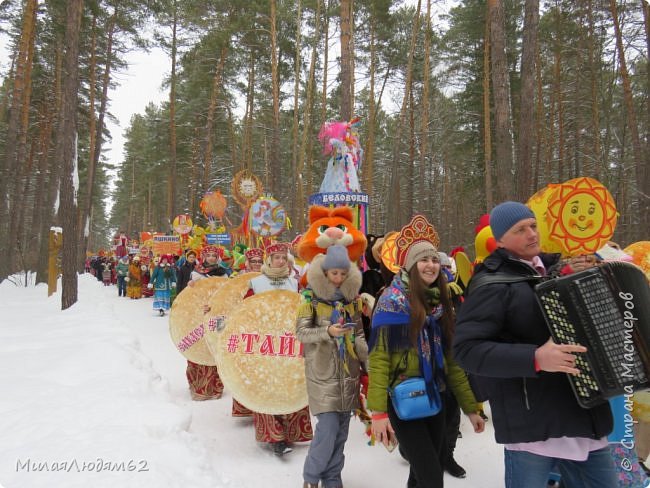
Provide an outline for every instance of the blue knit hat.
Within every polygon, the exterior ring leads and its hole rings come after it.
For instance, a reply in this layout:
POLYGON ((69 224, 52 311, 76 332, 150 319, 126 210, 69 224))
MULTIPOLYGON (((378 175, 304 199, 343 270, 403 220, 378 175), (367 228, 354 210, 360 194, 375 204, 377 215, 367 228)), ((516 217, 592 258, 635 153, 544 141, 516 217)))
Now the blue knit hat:
POLYGON ((330 269, 343 269, 348 270, 351 264, 346 247, 339 244, 333 245, 327 248, 326 256, 321 265, 322 270, 326 271, 330 269))
POLYGON ((506 232, 519 221, 530 218, 535 218, 535 214, 528 207, 521 203, 512 201, 506 201, 494 207, 490 214, 489 222, 494 237, 498 242, 506 232))

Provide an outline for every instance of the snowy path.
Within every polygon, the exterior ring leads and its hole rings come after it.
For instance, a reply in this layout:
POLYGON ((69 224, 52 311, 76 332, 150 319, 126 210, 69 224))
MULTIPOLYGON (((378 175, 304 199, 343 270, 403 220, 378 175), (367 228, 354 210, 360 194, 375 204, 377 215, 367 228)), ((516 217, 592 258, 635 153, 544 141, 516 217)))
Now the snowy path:
MULTIPOLYGON (((308 445, 296 445, 294 451, 280 460, 255 442, 251 420, 230 417, 231 398, 227 391, 221 400, 191 402, 185 376, 185 360, 175 349, 169 337, 167 318, 158 317, 151 308, 151 299, 132 300, 118 297, 115 287, 104 287, 88 274, 80 276, 80 301, 70 311, 59 311, 60 296, 46 297, 46 287, 17 288, 6 282, 0 286, 0 440, 0 484, 6 488, 85 487, 285 488, 302 486, 302 466, 308 445)), ((346 466, 343 473, 346 488, 389 488, 405 486, 408 468, 397 452, 390 454, 380 446, 368 447, 362 424, 353 418, 346 448, 346 466)), ((503 458, 501 448, 495 444, 490 422, 484 434, 475 435, 464 418, 455 458, 469 473, 464 481, 445 476, 445 487, 495 488, 503 485, 503 458)))

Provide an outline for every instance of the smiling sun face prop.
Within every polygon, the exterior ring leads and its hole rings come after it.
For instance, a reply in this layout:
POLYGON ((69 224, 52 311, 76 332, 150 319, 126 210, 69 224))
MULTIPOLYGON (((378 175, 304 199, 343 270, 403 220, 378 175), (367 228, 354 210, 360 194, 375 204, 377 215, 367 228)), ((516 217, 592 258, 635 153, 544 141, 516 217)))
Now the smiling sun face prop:
POLYGON ((549 200, 548 212, 550 216, 551 226, 549 237, 561 244, 564 254, 571 255, 594 253, 610 240, 614 232, 617 219, 617 214, 614 201, 608 190, 596 180, 586 177, 570 180, 560 185, 549 200))

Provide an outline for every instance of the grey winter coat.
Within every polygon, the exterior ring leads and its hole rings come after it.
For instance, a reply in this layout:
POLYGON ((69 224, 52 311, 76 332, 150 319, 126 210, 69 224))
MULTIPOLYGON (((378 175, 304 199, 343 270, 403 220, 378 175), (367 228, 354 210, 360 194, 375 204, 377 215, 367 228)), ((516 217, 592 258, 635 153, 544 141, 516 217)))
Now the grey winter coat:
POLYGON ((340 289, 345 299, 339 300, 343 305, 347 316, 346 322, 354 322, 354 333, 350 336, 353 341, 354 356, 346 347, 343 358, 340 357, 338 340, 330 336, 327 331, 334 306, 335 287, 325 276, 320 265, 324 255, 318 255, 311 263, 307 273, 307 280, 312 293, 307 292, 299 310, 296 329, 297 339, 304 344, 305 370, 310 411, 314 415, 326 412, 346 412, 358 408, 361 366, 367 364, 368 350, 361 321, 362 302, 358 295, 362 280, 361 274, 354 263, 340 289))

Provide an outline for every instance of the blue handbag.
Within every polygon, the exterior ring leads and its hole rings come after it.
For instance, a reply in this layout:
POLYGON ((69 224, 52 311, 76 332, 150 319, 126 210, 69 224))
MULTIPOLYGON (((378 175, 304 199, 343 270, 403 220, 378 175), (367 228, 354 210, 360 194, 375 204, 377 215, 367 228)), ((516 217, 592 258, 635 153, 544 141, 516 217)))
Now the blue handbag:
POLYGON ((437 386, 433 388, 434 394, 432 402, 427 394, 424 378, 420 377, 412 377, 405 380, 392 388, 388 388, 388 393, 391 399, 393 407, 398 417, 402 420, 413 420, 437 415, 441 409, 441 401, 437 386))

